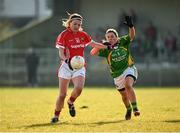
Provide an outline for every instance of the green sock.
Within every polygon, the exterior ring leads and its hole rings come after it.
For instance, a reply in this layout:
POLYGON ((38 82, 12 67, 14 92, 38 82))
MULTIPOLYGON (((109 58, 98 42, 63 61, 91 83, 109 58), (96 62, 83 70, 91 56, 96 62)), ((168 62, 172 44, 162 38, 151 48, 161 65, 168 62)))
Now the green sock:
POLYGON ((135 102, 133 102, 131 103, 133 110, 137 110, 137 103, 135 102))
POLYGON ((130 103, 127 107, 126 105, 126 109, 130 111, 132 109, 130 103))

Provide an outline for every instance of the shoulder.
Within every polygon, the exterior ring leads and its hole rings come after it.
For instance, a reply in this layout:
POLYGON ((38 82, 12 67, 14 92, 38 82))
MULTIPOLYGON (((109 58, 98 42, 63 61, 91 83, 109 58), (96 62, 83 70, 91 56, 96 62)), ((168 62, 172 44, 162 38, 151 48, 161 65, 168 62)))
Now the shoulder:
POLYGON ((128 35, 124 35, 119 38, 121 39, 125 39, 130 36, 128 35))
POLYGON ((66 28, 65 30, 61 32, 58 36, 58 38, 61 38, 66 36, 70 33, 69 32, 66 28))
POLYGON ((89 36, 89 34, 84 31, 79 31, 80 34, 87 36, 89 36))

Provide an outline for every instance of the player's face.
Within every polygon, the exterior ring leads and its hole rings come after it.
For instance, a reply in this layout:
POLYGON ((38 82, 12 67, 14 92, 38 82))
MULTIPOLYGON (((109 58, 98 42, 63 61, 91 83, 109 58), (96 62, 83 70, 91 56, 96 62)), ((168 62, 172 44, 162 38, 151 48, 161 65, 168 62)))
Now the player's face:
POLYGON ((80 29, 82 22, 80 20, 72 20, 70 23, 70 29, 74 32, 80 31, 78 30, 80 29))
POLYGON ((118 39, 114 33, 113 32, 109 32, 108 34, 107 32, 105 36, 107 41, 113 45, 118 41, 118 39))

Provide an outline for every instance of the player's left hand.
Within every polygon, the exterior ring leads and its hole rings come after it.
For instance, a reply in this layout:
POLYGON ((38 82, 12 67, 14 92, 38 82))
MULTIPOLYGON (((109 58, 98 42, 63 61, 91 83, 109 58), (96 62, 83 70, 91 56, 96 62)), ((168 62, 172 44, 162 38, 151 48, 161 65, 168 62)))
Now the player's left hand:
POLYGON ((124 24, 128 26, 130 28, 132 28, 134 26, 133 23, 131 16, 125 16, 125 19, 124 24))

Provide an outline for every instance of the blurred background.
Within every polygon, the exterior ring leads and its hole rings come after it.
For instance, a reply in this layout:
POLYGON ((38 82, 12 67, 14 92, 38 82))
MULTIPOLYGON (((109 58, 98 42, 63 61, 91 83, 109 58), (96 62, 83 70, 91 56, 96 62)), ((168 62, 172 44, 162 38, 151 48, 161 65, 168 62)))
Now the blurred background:
MULTIPOLYGON (((132 43, 131 50, 137 67, 139 71, 139 77, 137 82, 137 86, 180 86, 180 14, 180 0, 174 0, 111 0, 113 1, 105 0, 0 0, 0 86, 58 86, 57 70, 59 66, 59 60, 58 51, 55 47, 55 42, 56 38, 61 31, 64 30, 61 20, 68 17, 66 12, 73 13, 80 13, 84 18, 83 25, 83 29, 92 36, 95 41, 100 41, 104 38, 104 34, 107 28, 116 28, 120 36, 124 35, 128 33, 128 28, 122 24, 125 15, 132 15, 136 30, 136 38, 132 43), (28 77, 35 73, 38 79, 33 79, 32 83, 28 83, 28 77), (31 75, 27 75, 29 71, 31 75)), ((88 67, 87 68, 87 73, 86 86, 113 86, 113 80, 110 75, 105 59, 98 57, 92 57, 88 54, 92 47, 87 47, 85 53, 88 67)))

